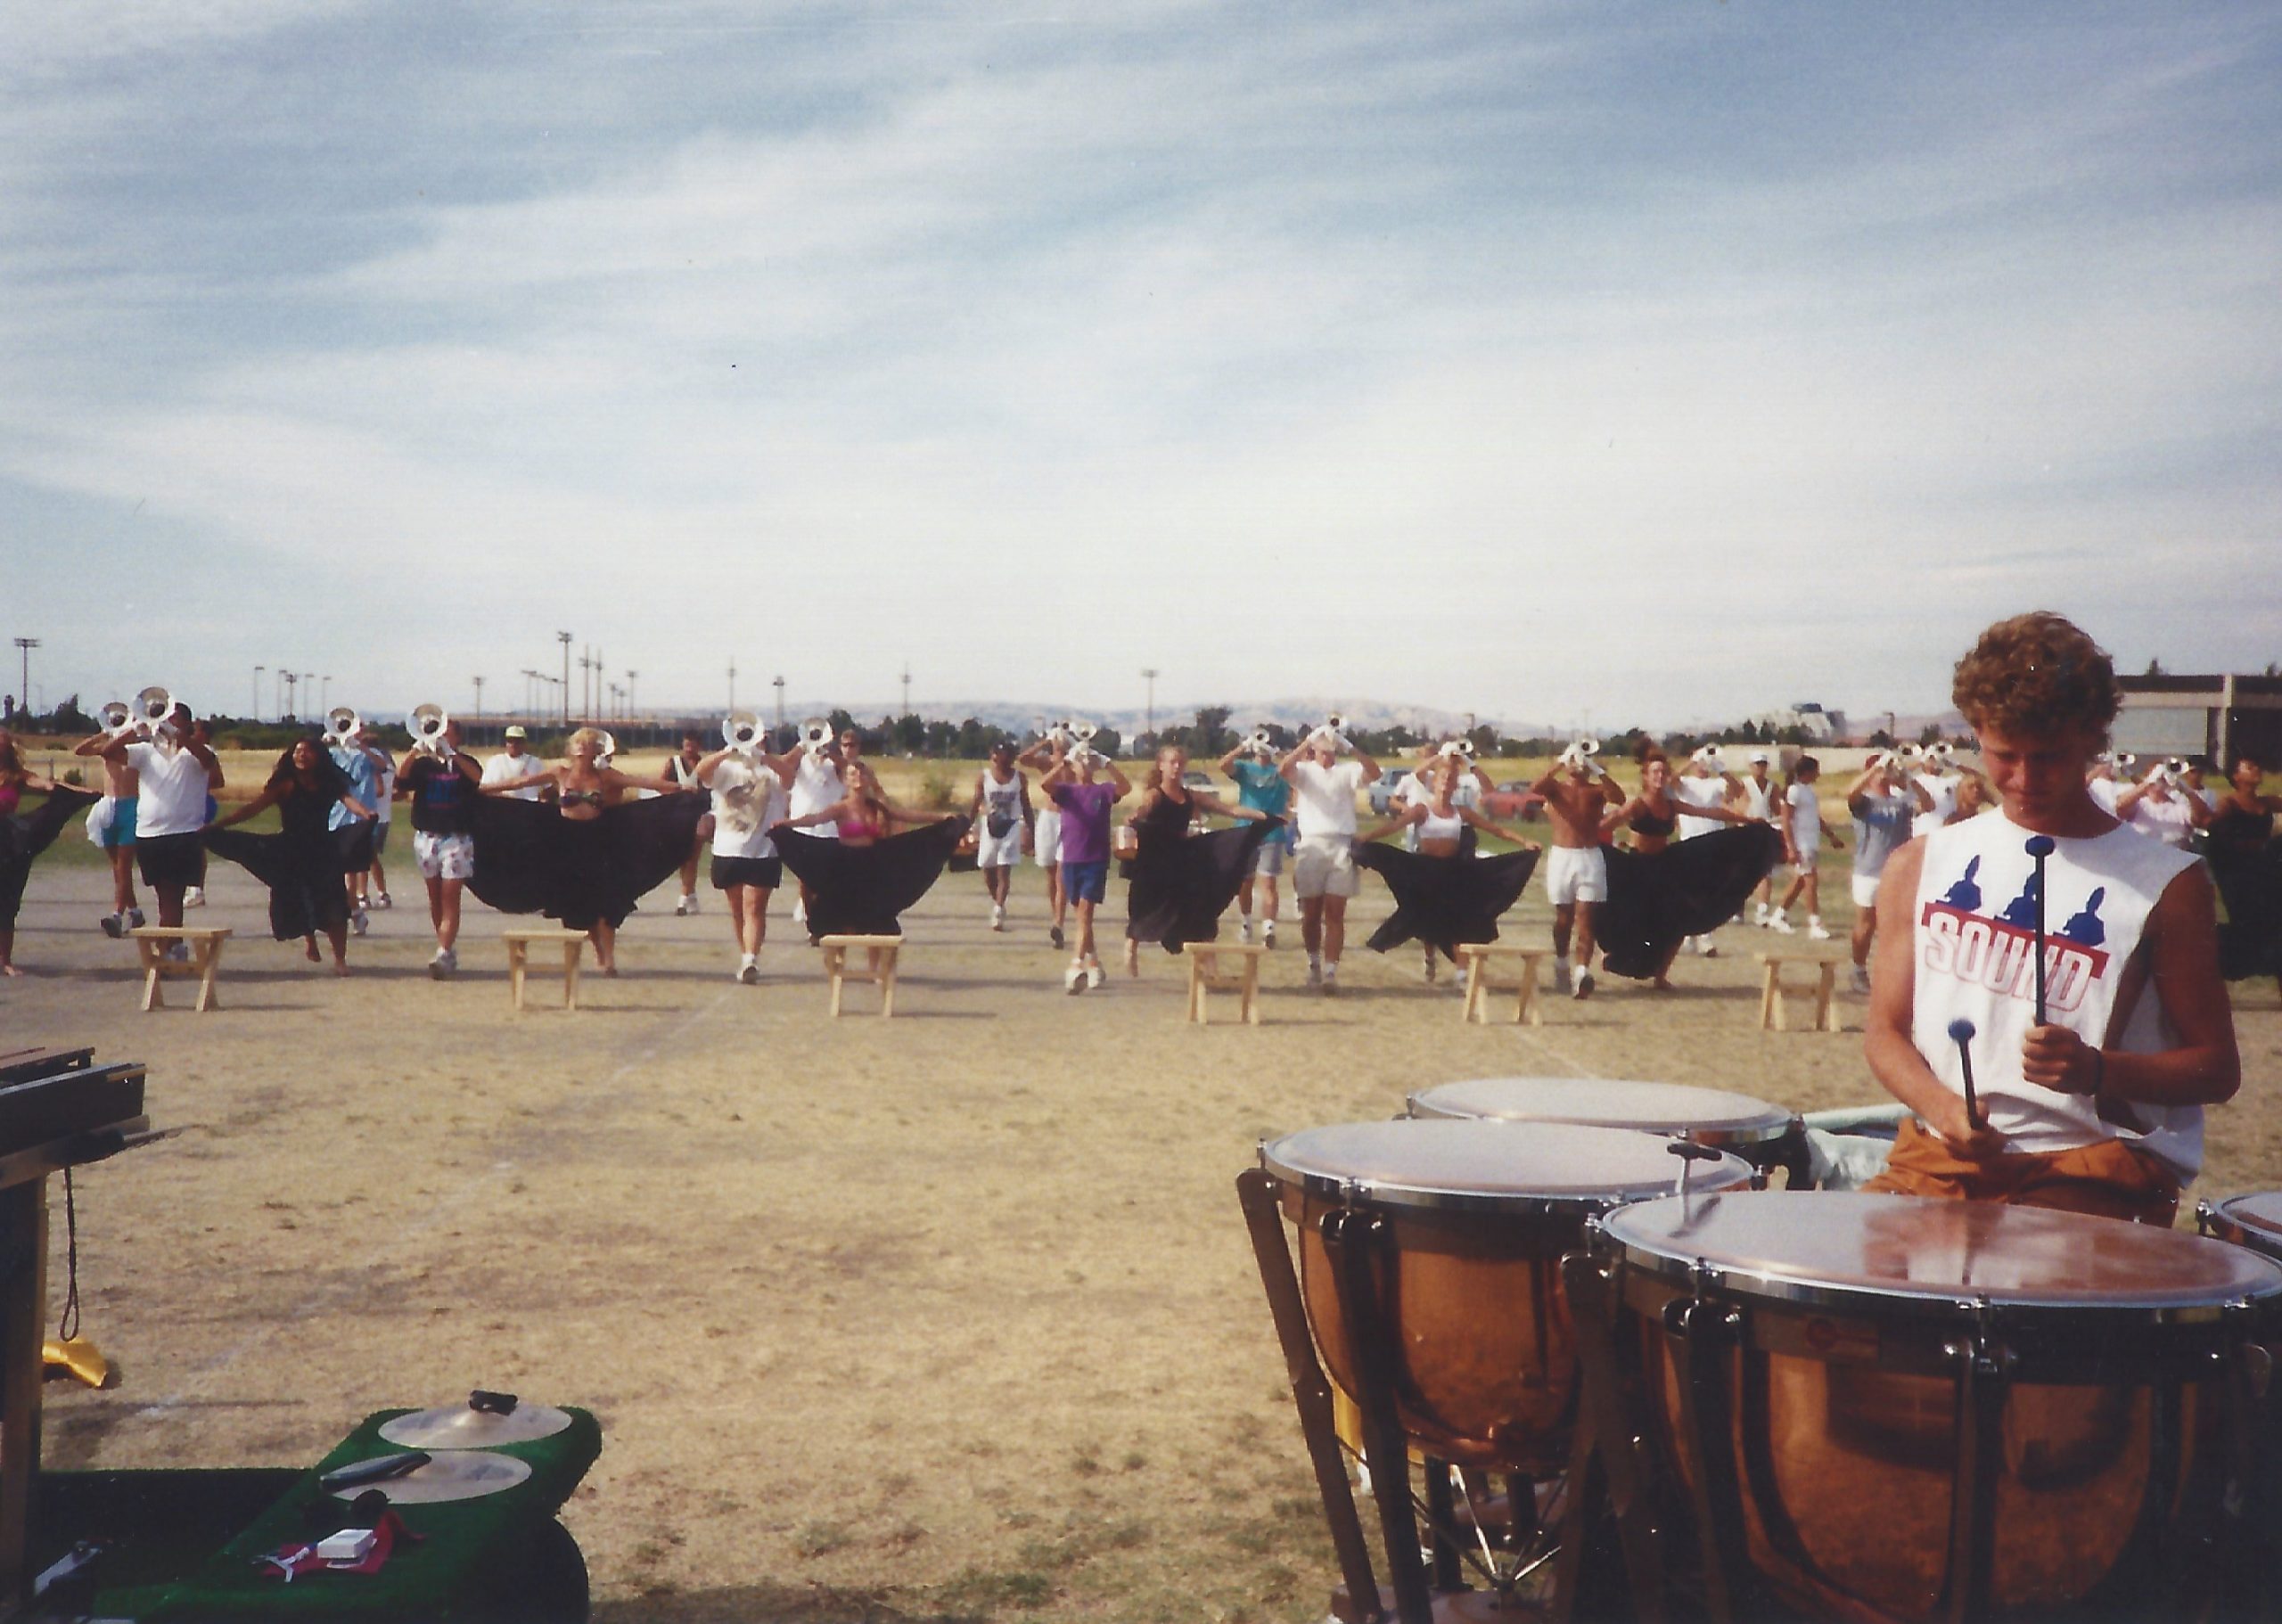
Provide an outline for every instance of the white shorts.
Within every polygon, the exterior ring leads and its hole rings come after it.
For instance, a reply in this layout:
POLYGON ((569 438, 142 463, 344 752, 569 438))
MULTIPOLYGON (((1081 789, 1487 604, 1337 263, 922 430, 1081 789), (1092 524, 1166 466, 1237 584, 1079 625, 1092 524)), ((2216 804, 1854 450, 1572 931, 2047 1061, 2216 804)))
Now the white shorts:
POLYGON ((978 835, 977 866, 982 868, 997 868, 1015 866, 1022 857, 1022 824, 1018 821, 1006 836, 995 839, 989 833, 987 826, 981 828, 978 835))
POLYGON ((1853 904, 1858 908, 1870 908, 1876 905, 1880 880, 1879 874, 1865 875, 1857 874, 1851 876, 1851 887, 1853 904))
POLYGON ((1303 836, 1297 843, 1293 856, 1293 891, 1301 900, 1329 895, 1344 898, 1355 896, 1360 887, 1350 836, 1303 836))
POLYGON ((1551 846, 1545 850, 1545 890, 1549 902, 1557 906, 1577 903, 1600 903, 1608 899, 1607 869, 1605 857, 1600 848, 1581 849, 1551 846))
POLYGON ((1062 815, 1058 808, 1038 810, 1035 816, 1034 837, 1034 858, 1040 867, 1057 865, 1061 860, 1062 815))
POLYGON ((415 830, 414 849, 416 865, 423 879, 466 882, 472 877, 474 865, 474 848, 472 835, 464 833, 442 833, 415 830))

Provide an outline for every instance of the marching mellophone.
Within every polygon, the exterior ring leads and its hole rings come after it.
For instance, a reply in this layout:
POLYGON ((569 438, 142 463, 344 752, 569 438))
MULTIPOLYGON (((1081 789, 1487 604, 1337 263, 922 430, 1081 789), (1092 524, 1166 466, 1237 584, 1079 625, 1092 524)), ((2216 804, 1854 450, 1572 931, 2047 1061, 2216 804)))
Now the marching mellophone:
POLYGON ((802 723, 800 732, 800 747, 805 752, 812 755, 820 753, 830 744, 833 731, 825 718, 811 718, 802 723))
POLYGON ((169 719, 177 702, 169 690, 152 685, 139 692, 132 706, 131 721, 155 738, 171 738, 175 733, 169 719))
POLYGON ((432 703, 423 703, 413 709, 408 719, 408 729, 412 735, 414 750, 448 759, 452 750, 445 736, 451 719, 442 707, 432 703))
POLYGON ((331 749, 352 751, 359 749, 363 722, 357 712, 347 706, 334 707, 327 715, 323 742, 331 749))
POLYGON ((730 712, 722 724, 721 731, 726 748, 749 756, 759 749, 763 734, 761 723, 756 714, 744 710, 730 712))
POLYGON ((1275 748, 1268 723, 1261 723, 1255 726, 1246 742, 1246 748, 1253 754, 1264 759, 1270 758, 1275 754, 1275 748))
POLYGON ((135 725, 133 713, 125 701, 114 701, 104 703, 99 713, 105 731, 115 735, 133 731, 135 725))
POLYGON ((1598 778, 1605 775, 1597 759, 1601 748, 1600 742, 1588 735, 1572 742, 1564 750, 1558 759, 1559 765, 1583 771, 1588 776, 1598 778))

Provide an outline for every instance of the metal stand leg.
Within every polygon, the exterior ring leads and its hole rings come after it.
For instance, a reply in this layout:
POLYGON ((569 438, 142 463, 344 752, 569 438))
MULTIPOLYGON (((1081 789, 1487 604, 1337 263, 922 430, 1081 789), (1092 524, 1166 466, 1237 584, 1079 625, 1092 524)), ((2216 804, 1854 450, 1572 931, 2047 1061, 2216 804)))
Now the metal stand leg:
POLYGON ((1592 1256, 1574 1251, 1561 1265, 1580 1364, 1580 1412, 1569 1472, 1569 1497, 1562 1524, 1560 1551, 1551 1596, 1552 1617, 1564 1622, 1576 1617, 1589 1578, 1584 1564, 1597 1545, 1604 1516, 1613 1519, 1638 1624, 1663 1624, 1665 1584, 1644 1462, 1634 1444, 1638 1428, 1627 1410, 1615 1330, 1621 1307, 1613 1279, 1592 1256))
POLYGON ((1331 1387, 1316 1356, 1301 1292, 1284 1235, 1275 1179, 1257 1168, 1241 1175, 1235 1182, 1293 1390, 1345 1588, 1370 1624, 1384 1618, 1378 1606, 1378 1587, 1334 1422, 1331 1387))
POLYGON ((1708 1613, 1716 1624, 1728 1624, 1740 1616, 1758 1616, 1739 1591, 1744 1546, 1741 1499, 1734 1450, 1734 1408, 1730 1389, 1730 1353, 1737 1339, 1738 1315, 1728 1307, 1699 1298, 1669 1304, 1665 1322, 1677 1344, 1682 1430, 1697 1459, 1692 1496, 1708 1613))
POLYGON ((1956 1624, 1989 1616, 1994 1550, 1996 1481, 2003 1463, 2002 1420, 2011 1356, 1983 1330, 1950 1347, 1960 1368, 1956 1398, 1956 1458, 1944 1615, 1956 1624))
POLYGON ((1332 1265, 1359 1379, 1357 1398, 1362 1411, 1367 1454, 1373 1464, 1373 1482, 1400 1624, 1432 1624, 1432 1600, 1410 1495, 1408 1444, 1397 1420, 1388 1333, 1374 1274, 1384 1232, 1383 1221, 1374 1215, 1350 1209, 1331 1213, 1324 1221, 1324 1243, 1332 1265))

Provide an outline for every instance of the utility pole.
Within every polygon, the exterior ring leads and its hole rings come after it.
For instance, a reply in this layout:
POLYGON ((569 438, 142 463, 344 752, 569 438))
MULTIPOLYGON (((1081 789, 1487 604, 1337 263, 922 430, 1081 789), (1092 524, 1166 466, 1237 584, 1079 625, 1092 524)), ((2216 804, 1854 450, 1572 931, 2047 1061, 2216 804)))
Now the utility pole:
POLYGON ((727 667, 728 690, 728 700, 727 709, 733 712, 735 708, 735 681, 736 672, 733 659, 727 667))
POLYGON ((332 679, 329 674, 325 674, 321 680, 321 710, 329 714, 329 685, 332 679))
POLYGON ((258 723, 262 720, 261 708, 259 704, 259 678, 267 668, 262 664, 255 664, 252 668, 252 709, 253 719, 258 723))
POLYGON ((486 679, 482 675, 477 675, 472 678, 475 693, 475 715, 480 719, 483 714, 482 693, 486 679))
POLYGON ((275 708, 279 713, 282 720, 286 711, 285 697, 291 676, 282 665, 273 669, 275 701, 275 708))
POLYGON ((604 666, 603 650, 598 644, 594 651, 594 701, 596 708, 601 709, 603 705, 604 666))
POLYGON ((285 713, 299 716, 298 698, 299 679, 296 674, 289 671, 283 673, 287 687, 285 713))
POLYGON ((567 630, 559 630, 556 635, 562 652, 562 718, 563 726, 567 728, 569 724, 568 681, 570 658, 570 650, 573 634, 567 630))
POLYGON ((15 646, 19 649, 21 660, 21 682, 18 696, 19 709, 29 712, 29 650, 41 645, 41 639, 19 636, 12 639, 15 646))
POLYGON ((635 692, 635 683, 639 672, 629 668, 627 671, 626 705, 628 719, 632 719, 636 712, 635 692))
POLYGON ((912 713, 909 696, 912 677, 907 661, 904 667, 901 677, 903 702, 900 714, 907 716, 912 713))
POLYGON ((774 677, 772 685, 776 691, 776 717, 777 728, 781 731, 785 724, 784 698, 785 679, 781 673, 774 677))
POLYGON ((1145 732, 1154 740, 1153 705, 1153 693, 1154 683, 1160 673, 1157 668, 1145 668, 1139 672, 1146 681, 1145 732))

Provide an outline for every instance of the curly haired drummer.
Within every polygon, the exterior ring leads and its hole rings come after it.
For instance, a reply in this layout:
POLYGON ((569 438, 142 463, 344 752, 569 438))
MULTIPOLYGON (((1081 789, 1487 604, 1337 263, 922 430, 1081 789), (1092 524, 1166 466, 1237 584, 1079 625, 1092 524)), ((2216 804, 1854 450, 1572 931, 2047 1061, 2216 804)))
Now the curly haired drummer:
POLYGON ((2037 611, 1992 625, 1957 667, 1952 699, 1974 730, 2001 807, 1995 815, 1948 824, 1900 849, 1887 863, 1877 891, 1880 919, 1910 928, 1880 931, 1864 1047, 1872 1070, 1917 1119, 1904 1123, 1887 1170, 1867 1189, 2046 1206, 2168 1226, 2202 1161, 2203 1107, 2231 1099, 2241 1079, 2230 1010, 2219 970, 2212 885, 2197 860, 2122 825, 2093 800, 2084 777, 2122 702, 2111 660, 2082 630, 2056 614, 2037 611), (1981 1117, 1967 1113, 1966 1049, 1981 1117))

